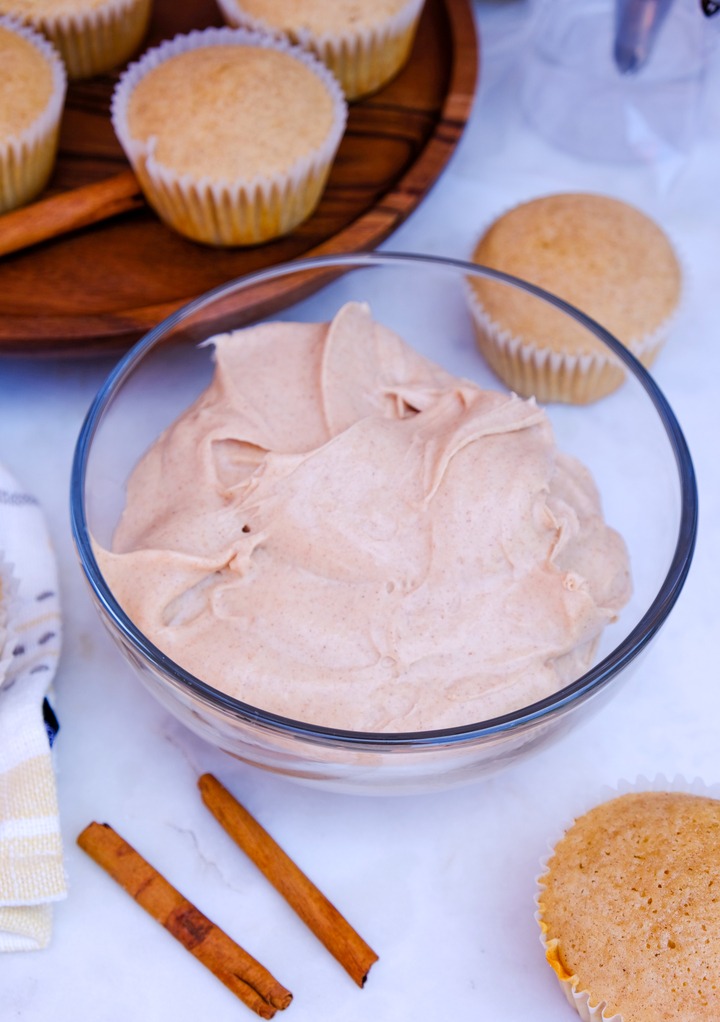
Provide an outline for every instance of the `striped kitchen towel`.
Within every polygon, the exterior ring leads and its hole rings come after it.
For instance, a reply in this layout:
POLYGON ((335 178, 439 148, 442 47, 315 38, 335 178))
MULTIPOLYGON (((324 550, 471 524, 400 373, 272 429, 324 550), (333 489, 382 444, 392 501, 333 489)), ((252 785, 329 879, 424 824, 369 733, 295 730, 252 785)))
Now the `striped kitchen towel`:
POLYGON ((55 560, 42 512, 36 499, 24 491, 0 465, 0 951, 31 950, 46 947, 51 937, 52 903, 66 896, 66 887, 51 744, 56 725, 48 698, 60 651, 60 617, 55 560))

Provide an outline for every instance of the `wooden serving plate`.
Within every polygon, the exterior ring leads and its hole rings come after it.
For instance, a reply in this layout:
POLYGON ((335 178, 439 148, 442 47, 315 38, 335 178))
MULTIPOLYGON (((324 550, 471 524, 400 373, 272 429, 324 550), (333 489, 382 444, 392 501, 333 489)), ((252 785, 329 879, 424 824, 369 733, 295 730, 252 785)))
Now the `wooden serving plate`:
MULTIPOLYGON (((398 77, 380 92, 351 106, 348 123, 323 199, 314 215, 291 234, 261 246, 242 249, 214 249, 191 242, 165 227, 143 201, 132 211, 0 259, 0 355, 87 355, 122 351, 168 314, 203 292, 256 269, 310 255, 370 250, 387 237, 417 207, 445 166, 463 131, 471 109, 478 69, 478 50, 470 0, 427 0, 410 60, 398 77)), ((109 102, 118 75, 106 75, 69 86, 56 171, 45 194, 52 195, 108 178, 128 167, 109 120, 109 102)), ((222 23, 214 0, 157 0, 146 46, 195 28, 222 23)))

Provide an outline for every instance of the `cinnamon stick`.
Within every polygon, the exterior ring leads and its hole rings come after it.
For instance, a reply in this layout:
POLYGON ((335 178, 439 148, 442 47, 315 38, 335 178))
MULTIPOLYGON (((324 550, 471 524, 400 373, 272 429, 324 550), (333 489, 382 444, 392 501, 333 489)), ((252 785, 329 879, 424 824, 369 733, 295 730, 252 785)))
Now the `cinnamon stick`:
POLYGON ((0 256, 12 253, 80 228, 106 219, 144 204, 144 199, 139 183, 132 170, 127 170, 98 182, 81 186, 35 202, 0 216, 0 256))
POLYGON ((109 825, 93 822, 77 837, 77 843, 151 915, 159 922, 238 997, 262 1018, 269 1019, 290 1004, 292 996, 269 972, 186 899, 152 866, 109 825))
POLYGON ((249 857, 359 986, 363 987, 369 971, 378 956, 357 933, 333 905, 298 867, 266 831, 214 776, 206 774, 199 778, 198 784, 204 802, 228 833, 249 857))

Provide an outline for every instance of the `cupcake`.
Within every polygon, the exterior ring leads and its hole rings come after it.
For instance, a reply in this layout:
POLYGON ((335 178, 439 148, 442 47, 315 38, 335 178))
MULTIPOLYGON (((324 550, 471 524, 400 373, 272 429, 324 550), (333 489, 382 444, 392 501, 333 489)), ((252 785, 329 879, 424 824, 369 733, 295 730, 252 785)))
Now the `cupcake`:
MULTIPOLYGON (((551 195, 519 205, 497 219, 482 236, 473 253, 473 262, 517 276, 569 302, 612 333, 646 366, 650 366, 665 341, 681 292, 681 269, 672 245, 662 229, 646 215, 624 202, 606 196, 580 193, 551 195)), ((495 373, 517 393, 544 401, 587 403, 614 391, 625 379, 621 364, 602 343, 583 328, 570 322, 551 306, 531 296, 518 296, 499 283, 484 279, 473 279, 468 290, 479 349, 495 373)))
POLYGON ((221 27, 182 35, 149 51, 123 74, 112 100, 112 120, 117 135, 151 205, 168 225, 195 241, 224 246, 256 244, 289 232, 312 213, 320 198, 346 122, 346 104, 336 80, 311 54, 265 35, 221 27))
POLYGON ((127 61, 140 45, 147 29, 151 7, 151 0, 0 0, 0 12, 10 14, 39 30, 54 44, 61 56, 71 79, 86 78, 109 70, 127 61))
POLYGON ((539 885, 538 916, 547 958, 568 998, 585 1022, 706 1022, 720 1016, 720 956, 716 940, 720 927, 720 799, 685 791, 631 791, 608 800, 576 819, 555 846, 539 885))
POLYGON ((61 61, 51 45, 39 34, 6 16, 0 16, 0 214, 31 200, 44 188, 51 174, 56 158, 59 128, 66 90, 66 75, 61 61))
POLYGON ((378 90, 399 72, 409 57, 423 5, 424 0, 217 0, 226 21, 231 25, 285 36, 290 40, 314 52, 338 79, 347 98, 353 100, 378 90))

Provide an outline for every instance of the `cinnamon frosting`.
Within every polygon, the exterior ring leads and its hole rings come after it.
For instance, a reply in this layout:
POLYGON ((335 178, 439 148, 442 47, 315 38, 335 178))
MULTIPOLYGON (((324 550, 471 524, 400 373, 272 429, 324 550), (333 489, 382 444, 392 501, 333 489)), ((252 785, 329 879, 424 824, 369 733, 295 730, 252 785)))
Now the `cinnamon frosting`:
POLYGON ((126 508, 115 533, 112 551, 96 550, 101 570, 126 613, 161 650, 195 676, 251 705, 312 724, 362 731, 418 731, 479 722, 530 704, 578 677, 589 666, 599 634, 625 603, 630 591, 628 557, 623 541, 603 520, 598 493, 587 468, 557 450, 548 416, 532 401, 481 389, 427 361, 390 330, 373 321, 367 305, 345 305, 330 324, 269 323, 213 338, 216 367, 211 385, 144 455, 129 479, 126 508))

